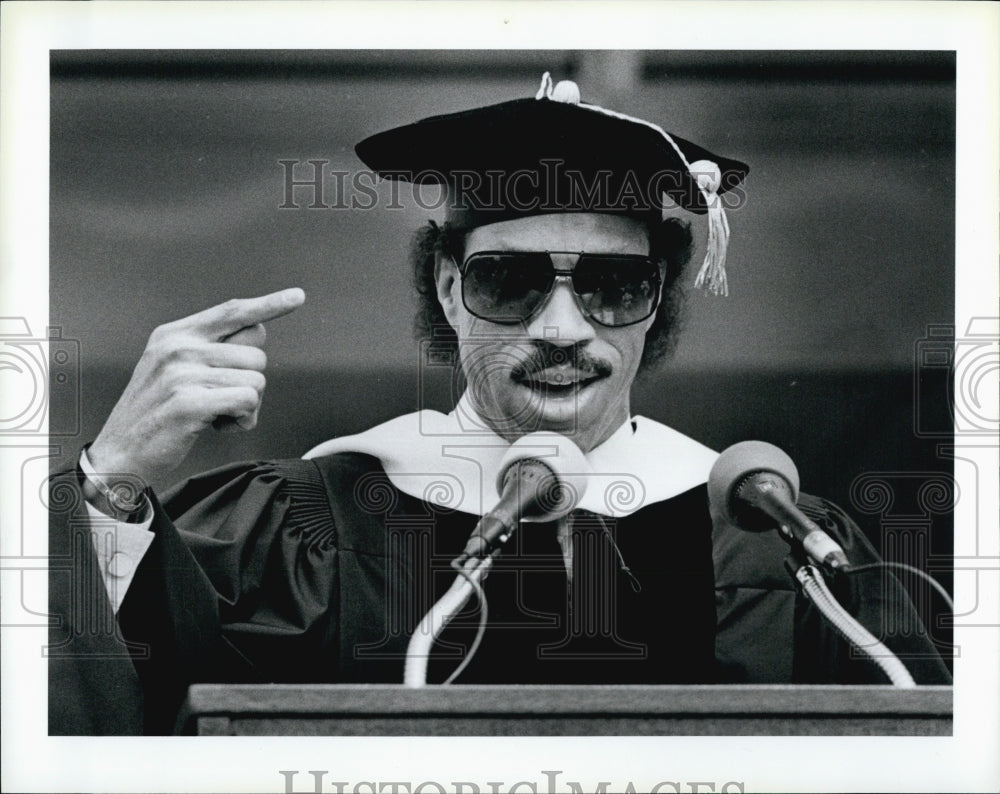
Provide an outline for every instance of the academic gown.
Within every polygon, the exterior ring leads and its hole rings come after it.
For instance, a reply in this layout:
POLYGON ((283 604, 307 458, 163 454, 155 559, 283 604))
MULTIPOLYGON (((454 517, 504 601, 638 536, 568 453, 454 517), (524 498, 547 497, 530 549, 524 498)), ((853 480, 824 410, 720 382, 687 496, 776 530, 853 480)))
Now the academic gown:
MULTIPOLYGON (((51 632, 58 652, 50 655, 50 734, 170 733, 187 686, 196 682, 343 682, 402 683, 406 642, 423 615, 456 577, 448 562, 461 552, 479 517, 399 489, 378 457, 360 452, 338 452, 305 460, 236 464, 190 479, 154 505, 153 540, 115 619, 98 575, 80 501, 52 514, 52 550, 56 559, 78 560, 76 577, 50 576, 50 609, 61 619, 51 632)), ((888 683, 874 663, 856 657, 799 595, 782 564, 788 548, 775 534, 745 533, 710 517, 703 483, 619 517, 578 509, 562 522, 521 523, 484 582, 490 620, 481 646, 457 683, 888 683)), ((910 602, 896 581, 877 572, 832 581, 837 597, 878 637, 885 615, 914 614, 910 602)), ((839 508, 821 499, 802 494, 799 507, 841 544, 854 564, 879 559, 861 532, 839 508)), ((440 639, 429 666, 429 682, 441 682, 463 658, 478 624, 474 600, 440 639)), ((906 662, 918 683, 948 683, 948 672, 927 637, 919 632, 884 639, 906 662)), ((79 478, 71 472, 55 482, 72 490, 79 478)))

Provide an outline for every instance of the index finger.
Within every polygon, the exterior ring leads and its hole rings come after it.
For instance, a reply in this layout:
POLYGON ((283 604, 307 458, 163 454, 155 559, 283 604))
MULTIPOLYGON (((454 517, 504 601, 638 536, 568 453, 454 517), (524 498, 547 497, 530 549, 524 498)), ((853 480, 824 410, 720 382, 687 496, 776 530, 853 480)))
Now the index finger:
POLYGON ((303 304, 305 299, 304 291, 296 287, 253 298, 241 299, 233 299, 201 311, 182 320, 181 324, 193 329, 213 339, 219 340, 236 332, 245 327, 250 326, 280 317, 293 311, 303 304))

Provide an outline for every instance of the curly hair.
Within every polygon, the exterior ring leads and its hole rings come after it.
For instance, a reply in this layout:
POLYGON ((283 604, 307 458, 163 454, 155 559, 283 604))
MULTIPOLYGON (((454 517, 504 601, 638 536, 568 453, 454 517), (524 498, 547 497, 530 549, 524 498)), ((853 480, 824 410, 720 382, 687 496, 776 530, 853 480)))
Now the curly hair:
MULTIPOLYGON (((693 254, 693 240, 689 223, 672 217, 650 227, 650 256, 661 263, 665 270, 662 298, 653 323, 647 332, 638 373, 646 372, 672 352, 675 346, 683 295, 679 277, 693 254)), ((437 297, 435 270, 436 257, 440 255, 454 255, 460 258, 464 249, 464 233, 446 224, 439 225, 431 221, 415 233, 410 255, 414 283, 418 296, 418 308, 414 326, 417 339, 434 339, 438 345, 458 347, 456 333, 449 326, 437 297)))

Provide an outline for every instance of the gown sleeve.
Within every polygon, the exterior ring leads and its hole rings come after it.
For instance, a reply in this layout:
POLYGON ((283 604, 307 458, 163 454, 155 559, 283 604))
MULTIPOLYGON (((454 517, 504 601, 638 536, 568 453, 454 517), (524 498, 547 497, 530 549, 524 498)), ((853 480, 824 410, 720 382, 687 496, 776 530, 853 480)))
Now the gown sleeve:
MULTIPOLYGON (((713 529, 717 618, 716 655, 722 681, 754 683, 791 683, 886 684, 889 680, 873 662, 861 656, 836 634, 815 607, 797 592, 796 586, 784 565, 789 546, 773 531, 761 533, 745 532, 717 518, 713 529)), ((877 569, 856 574, 840 574, 826 580, 836 599, 875 636, 899 657, 918 684, 951 684, 951 676, 904 588, 891 573, 877 569)), ((798 507, 841 545, 853 565, 880 562, 879 554, 850 517, 834 503, 803 493, 798 507)))
POLYGON ((169 733, 188 686, 199 681, 269 681, 269 672, 240 641, 245 636, 309 637, 316 623, 332 612, 328 608, 336 590, 336 533, 322 476, 310 460, 233 464, 185 481, 164 496, 162 503, 149 493, 154 508, 153 541, 139 565, 115 621, 89 546, 79 536, 78 521, 55 521, 50 531, 59 548, 80 548, 91 564, 80 566, 87 582, 67 585, 72 593, 56 593, 55 604, 63 604, 64 634, 76 635, 88 620, 81 615, 79 593, 85 593, 84 611, 113 627, 101 660, 70 653, 50 680, 50 691, 58 702, 50 711, 50 733, 169 733), (113 706, 86 720, 61 715, 86 714, 88 706, 111 693, 117 699, 113 706), (53 681, 71 684, 60 692, 53 681), (115 650, 113 662, 108 664, 109 647, 115 650))
POLYGON ((235 630, 253 624, 261 632, 292 636, 306 632, 327 610, 334 583, 336 553, 336 530, 325 485, 317 467, 312 461, 293 460, 228 467, 190 479, 164 498, 163 510, 211 583, 218 599, 221 622, 235 630))

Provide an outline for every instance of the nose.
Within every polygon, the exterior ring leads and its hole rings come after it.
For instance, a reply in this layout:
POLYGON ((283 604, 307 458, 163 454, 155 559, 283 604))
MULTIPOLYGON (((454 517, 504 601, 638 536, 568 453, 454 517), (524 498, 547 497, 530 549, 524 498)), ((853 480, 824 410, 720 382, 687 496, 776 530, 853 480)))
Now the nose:
POLYGON ((595 329, 584 313, 573 290, 570 275, 559 274, 545 303, 528 324, 528 335, 535 339, 543 339, 557 346, 568 346, 592 339, 596 336, 595 329))

